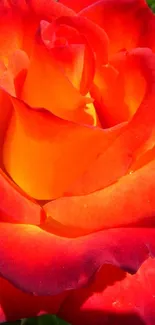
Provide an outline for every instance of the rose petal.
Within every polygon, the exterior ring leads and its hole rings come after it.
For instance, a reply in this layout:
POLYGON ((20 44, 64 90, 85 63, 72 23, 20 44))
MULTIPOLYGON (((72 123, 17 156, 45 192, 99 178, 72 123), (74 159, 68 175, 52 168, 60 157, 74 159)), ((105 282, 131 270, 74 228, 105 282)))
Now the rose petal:
POLYGON ((155 301, 154 297, 155 293, 155 259, 148 258, 135 275, 129 275, 117 268, 109 265, 103 266, 96 275, 92 284, 85 288, 72 292, 65 301, 60 309, 59 314, 62 318, 74 325, 79 324, 100 325, 104 324, 109 325, 115 324, 138 325, 150 325, 154 324, 155 318, 155 301))
POLYGON ((96 57, 96 63, 97 65, 106 64, 108 61, 108 50, 109 42, 108 37, 104 30, 89 20, 84 17, 76 16, 72 16, 68 17, 64 16, 57 19, 57 23, 67 25, 76 29, 85 37, 95 53, 96 57))
MULTIPOLYGON (((44 206, 47 216, 49 216, 49 224, 54 226, 53 220, 58 222, 62 226, 70 227, 70 233, 77 236, 100 230, 105 228, 136 225, 142 226, 144 224, 148 226, 154 225, 155 221, 154 217, 155 215, 155 202, 154 197, 155 185, 154 181, 155 175, 155 161, 153 161, 137 171, 122 178, 116 183, 109 187, 91 194, 82 196, 64 197, 48 203, 44 206)), ((47 228, 48 230, 48 223, 47 228)))
POLYGON ((22 43, 22 35, 23 37, 22 28, 22 24, 21 17, 10 9, 5 7, 3 4, 2 7, 0 11, 0 59, 4 61, 5 64, 9 63, 8 62, 8 57, 17 49, 21 47, 22 43))
POLYGON ((41 315, 45 313, 55 314, 57 313, 67 294, 66 292, 61 294, 57 296, 52 296, 48 297, 46 296, 40 297, 27 294, 16 288, 11 284, 7 281, 0 277, 0 322, 13 321, 18 319, 32 317, 41 315))
POLYGON ((91 92, 92 97, 95 98, 97 111, 101 121, 104 127, 110 127, 122 122, 127 121, 133 116, 142 102, 144 98, 146 91, 147 81, 144 75, 143 70, 143 65, 142 68, 135 58, 134 52, 129 54, 129 56, 127 52, 121 52, 115 56, 109 65, 103 66, 97 70, 96 75, 94 81, 94 86, 91 92), (137 88, 137 84, 140 86, 137 88))
MULTIPOLYGON (((75 12, 73 10, 54 0, 27 0, 27 3, 31 10, 33 10, 35 14, 39 16, 41 18, 39 19, 44 19, 50 22, 53 18, 55 18, 60 17, 64 15, 67 16, 71 16, 75 15, 75 12)), ((21 0, 17 0, 19 1, 21 0)))
POLYGON ((1 276, 9 280, 9 282, 26 292, 38 295, 56 295, 66 290, 77 289, 87 284, 97 270, 104 264, 111 264, 135 273, 142 263, 147 257, 155 255, 155 243, 154 239, 155 233, 155 229, 119 229, 103 231, 88 236, 72 239, 59 237, 46 232, 36 226, 28 225, 21 225, 5 223, 0 223, 0 236, 1 240, 0 251, 1 260, 0 267, 0 272, 1 276))
POLYGON ((94 162, 92 160, 90 165, 81 178, 77 179, 68 190, 66 193, 70 195, 76 195, 87 194, 106 187, 110 185, 126 174, 130 165, 135 158, 136 154, 149 140, 152 142, 152 133, 154 132, 155 120, 154 108, 155 96, 155 76, 154 72, 155 62, 155 56, 150 49, 144 49, 138 48, 129 52, 128 57, 129 62, 134 62, 134 65, 137 66, 143 77, 146 82, 146 90, 145 95, 139 107, 133 117, 129 122, 116 140, 116 141, 111 144, 106 151, 96 158, 94 162))
POLYGON ((51 199, 57 197, 62 196, 69 186, 73 183, 75 179, 79 178, 89 166, 90 162, 106 148, 107 148, 123 129, 122 125, 112 130, 105 131, 101 129, 79 125, 56 118, 50 113, 37 110, 33 110, 27 107, 20 101, 13 99, 14 111, 5 138, 3 149, 3 162, 6 169, 9 174, 18 185, 29 195, 38 199, 51 199))
POLYGON ((25 223, 38 225, 39 224, 43 221, 45 217, 44 213, 42 209, 38 204, 23 193, 0 169, 0 221, 10 222, 25 223))
POLYGON ((80 12, 80 16, 81 15, 88 18, 104 29, 108 36, 110 41, 109 45, 109 49, 110 53, 115 53, 124 48, 128 50, 134 48, 138 46, 149 47, 155 50, 155 43, 153 35, 153 32, 155 24, 155 18, 152 12, 145 1, 141 0, 113 0, 109 1, 105 0, 102 0, 97 2, 92 5, 87 7, 80 12))
POLYGON ((55 58, 55 59, 64 71, 66 75, 75 87, 84 95, 88 93, 92 84, 94 78, 95 70, 95 56, 93 51, 91 47, 86 40, 86 38, 79 34, 79 44, 75 44, 74 36, 71 43, 69 43, 72 36, 73 31, 77 32, 78 31, 68 26, 64 25, 51 24, 45 21, 41 21, 40 31, 41 33, 41 37, 45 45, 49 49, 50 49, 55 58), (62 47, 61 42, 65 42, 62 47))
POLYGON ((4 92, 4 91, 0 89, 0 160, 1 162, 2 154, 2 147, 4 140, 5 133, 8 126, 9 120, 11 115, 12 107, 12 106, 8 97, 4 92))
POLYGON ((14 83, 16 91, 16 94, 18 97, 22 89, 23 84, 25 79, 29 64, 29 59, 27 54, 23 51, 19 49, 14 52, 13 53, 9 59, 8 65, 8 69, 12 76, 14 83))
POLYGON ((50 111, 57 116, 67 119, 75 121, 78 114, 87 115, 84 111, 84 109, 87 103, 92 102, 88 98, 84 97, 76 90, 72 84, 67 78, 63 72, 59 67, 58 63, 52 55, 45 47, 44 45, 36 42, 34 49, 33 54, 30 60, 30 63, 28 71, 23 87, 21 95, 21 99, 25 101, 29 105, 34 108, 42 108, 46 109, 50 111))
POLYGON ((59 2, 72 9, 77 12, 78 12, 84 8, 89 6, 94 3, 98 1, 96 0, 73 0, 75 1, 69 0, 59 0, 59 2))

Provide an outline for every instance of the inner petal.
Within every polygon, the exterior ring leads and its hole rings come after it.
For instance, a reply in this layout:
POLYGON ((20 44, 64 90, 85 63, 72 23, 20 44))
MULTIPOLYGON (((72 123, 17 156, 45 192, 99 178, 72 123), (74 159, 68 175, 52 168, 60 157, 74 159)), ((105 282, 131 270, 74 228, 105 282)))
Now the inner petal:
MULTIPOLYGON (((67 77, 62 69, 59 65, 59 57, 57 52, 56 58, 48 51, 44 45, 36 41, 33 54, 30 60, 30 64, 21 95, 21 99, 29 105, 34 108, 43 108, 51 112, 55 115, 64 119, 74 121, 80 121, 87 124, 94 124, 94 120, 92 116, 90 123, 90 116, 88 116, 85 110, 84 110, 87 104, 92 102, 92 99, 87 97, 82 96, 78 90, 74 86, 67 77)), ((67 65, 64 64, 64 69, 67 69, 67 65)), ((71 73, 69 73, 69 74, 71 78, 71 73)))
POLYGON ((122 52, 111 60, 111 64, 106 65, 101 67, 100 70, 97 70, 92 91, 91 92, 92 97, 95 99, 95 103, 96 109, 103 127, 109 127, 113 126, 122 122, 128 121, 136 112, 138 108, 142 102, 147 88, 147 83, 138 62, 132 58, 128 58, 127 52, 122 52))
POLYGON ((14 107, 13 115, 8 128, 3 148, 3 162, 6 170, 15 182, 30 196, 40 200, 46 200, 55 198, 63 195, 69 186, 87 170, 88 166, 93 159, 102 152, 104 147, 108 145, 113 133, 105 133, 102 129, 82 126, 59 119, 48 112, 30 109, 18 100, 12 99, 14 107))

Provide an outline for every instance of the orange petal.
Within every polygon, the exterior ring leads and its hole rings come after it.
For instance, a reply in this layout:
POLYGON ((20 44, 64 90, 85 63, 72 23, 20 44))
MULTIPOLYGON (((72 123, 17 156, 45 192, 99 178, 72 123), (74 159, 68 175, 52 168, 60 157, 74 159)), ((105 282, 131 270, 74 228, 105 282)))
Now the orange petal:
POLYGON ((88 43, 85 37, 79 34, 79 42, 77 45, 73 36, 72 43, 71 40, 73 31, 77 32, 78 31, 66 25, 60 25, 60 26, 55 23, 51 24, 45 21, 41 21, 40 31, 42 40, 46 47, 51 50, 52 54, 57 61, 59 65, 64 71, 66 75, 75 87, 84 95, 88 93, 92 84, 95 72, 95 56, 93 51, 91 47, 88 43))
POLYGON ((105 150, 121 131, 121 128, 107 131, 97 128, 82 126, 59 119, 51 114, 47 112, 33 110, 25 106, 23 103, 13 99, 14 111, 5 139, 3 150, 3 160, 6 170, 16 183, 29 195, 38 199, 50 199, 64 195, 64 193, 73 182, 80 177, 88 168, 91 162, 105 150))
MULTIPOLYGON (((155 161, 153 161, 136 172, 122 178, 115 184, 109 187, 91 194, 82 196, 64 197, 48 203, 44 207, 46 213, 49 218, 50 229, 55 228, 55 221, 60 224, 60 229, 64 226, 69 228, 70 235, 77 236, 85 235, 92 232, 107 228, 136 225, 140 226, 144 224, 152 225, 154 221, 155 209, 154 190, 155 192, 155 161)), ((46 221, 48 223, 48 218, 46 221)), ((47 225, 48 230, 48 224, 47 225)))
MULTIPOLYGON (((84 109, 87 103, 91 102, 91 99, 84 97, 76 90, 72 84, 61 70, 58 65, 58 63, 52 55, 45 47, 44 45, 36 42, 35 45, 33 55, 30 60, 30 64, 23 88, 21 95, 21 99, 25 101, 29 105, 34 108, 42 108, 46 109, 50 111, 54 114, 65 119, 73 120, 77 120, 78 115, 83 114, 84 109)), ((86 121, 81 120, 86 123, 87 119, 87 113, 86 116, 86 121)))
POLYGON ((80 15, 88 18, 105 30, 108 36, 110 41, 109 45, 109 49, 110 53, 115 53, 119 51, 124 48, 129 50, 138 46, 142 46, 145 47, 149 46, 155 49, 155 43, 154 39, 153 34, 155 23, 155 18, 153 14, 147 4, 144 0, 115 0, 109 1, 105 0, 101 0, 87 7, 81 11, 80 15))
POLYGON ((93 98, 95 98, 97 111, 101 121, 104 127, 110 127, 119 123, 129 120, 133 116, 140 105, 144 97, 146 90, 146 85, 147 83, 143 74, 143 70, 138 61, 135 62, 134 54, 132 58, 127 52, 122 52, 118 55, 114 56, 113 60, 111 60, 111 64, 114 64, 114 67, 111 65, 102 66, 96 73, 94 81, 94 86, 91 92, 93 98))
POLYGON ((140 70, 147 84, 144 98, 132 119, 127 124, 114 143, 105 151, 92 162, 81 178, 77 179, 68 190, 66 194, 75 195, 86 194, 103 188, 111 184, 127 173, 128 170, 139 150, 145 146, 148 142, 152 142, 152 133, 154 133, 155 119, 154 103, 155 101, 155 76, 154 72, 155 64, 155 56, 150 49, 135 49, 128 53, 128 61, 140 67, 140 70))

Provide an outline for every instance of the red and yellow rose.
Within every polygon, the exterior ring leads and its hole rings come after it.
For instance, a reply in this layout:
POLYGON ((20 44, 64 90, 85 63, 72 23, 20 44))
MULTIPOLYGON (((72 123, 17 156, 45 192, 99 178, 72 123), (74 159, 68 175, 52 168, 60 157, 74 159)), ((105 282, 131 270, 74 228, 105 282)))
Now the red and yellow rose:
POLYGON ((0 238, 0 321, 12 320, 44 313, 54 313, 74 324, 94 325, 105 324, 137 324, 141 321, 148 325, 154 325, 155 319, 155 160, 155 17, 144 0, 61 0, 57 3, 53 0, 2 0, 0 4, 0 238))

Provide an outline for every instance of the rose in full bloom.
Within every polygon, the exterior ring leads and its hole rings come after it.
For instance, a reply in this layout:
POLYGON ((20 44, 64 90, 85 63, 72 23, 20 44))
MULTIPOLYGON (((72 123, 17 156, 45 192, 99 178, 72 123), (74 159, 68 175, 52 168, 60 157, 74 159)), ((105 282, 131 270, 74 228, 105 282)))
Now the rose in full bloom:
POLYGON ((0 321, 13 320, 45 313, 54 313, 73 324, 95 325, 138 324, 154 325, 155 319, 155 159, 155 17, 144 0, 61 0, 57 2, 53 0, 1 0, 0 5, 0 277, 0 321))

